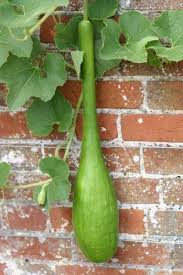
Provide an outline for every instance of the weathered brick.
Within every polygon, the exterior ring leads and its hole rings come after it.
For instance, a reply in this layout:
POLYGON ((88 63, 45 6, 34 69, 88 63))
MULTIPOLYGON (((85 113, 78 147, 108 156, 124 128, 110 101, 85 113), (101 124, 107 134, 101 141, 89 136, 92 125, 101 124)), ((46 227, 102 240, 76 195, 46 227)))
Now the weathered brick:
POLYGON ((163 66, 160 68, 153 67, 146 63, 142 64, 137 64, 129 62, 124 62, 121 64, 121 68, 118 68, 116 72, 116 69, 109 73, 115 74, 119 73, 117 74, 128 76, 167 76, 171 77, 172 75, 175 76, 182 76, 183 72, 183 61, 176 63, 171 63, 167 65, 167 64, 163 66))
POLYGON ((139 172, 140 166, 140 164, 139 149, 131 148, 120 148, 114 147, 116 148, 103 148, 103 150, 106 162, 108 167, 110 171, 117 172, 139 172))
MULTIPOLYGON (((140 163, 139 165, 140 160, 139 153, 139 149, 134 148, 130 148, 113 147, 109 148, 102 148, 107 166, 110 171, 113 172, 139 172, 140 168, 140 163)), ((72 148, 69 154, 68 163, 71 170, 75 170, 78 168, 80 151, 78 148, 72 148)), ((45 152, 47 156, 52 155, 55 149, 55 147, 50 146, 52 147, 47 147, 45 148, 45 152)))
POLYGON ((183 142, 183 115, 149 115, 151 114, 146 115, 142 114, 143 115, 133 115, 122 115, 122 129, 123 139, 126 141, 147 141, 170 142, 183 142))
MULTIPOLYGON (((97 97, 97 108, 106 108, 121 109, 119 108, 134 109, 139 108, 142 103, 143 96, 142 93, 142 86, 140 82, 136 81, 126 81, 122 82, 114 81, 100 81, 96 83, 97 97)), ((67 81, 63 87, 59 87, 62 93, 75 107, 79 97, 79 96, 81 92, 81 82, 79 81, 67 81)))
POLYGON ((167 245, 150 243, 126 242, 124 242, 121 248, 120 246, 115 256, 120 262, 122 264, 133 264, 152 265, 156 265, 154 266, 161 265, 168 265, 170 262, 171 248, 167 245))
POLYGON ((64 232, 71 232, 72 230, 72 209, 70 208, 64 208, 58 207, 60 208, 52 208, 50 211, 50 218, 52 227, 55 231, 64 232))
POLYGON ((31 136, 26 124, 25 116, 24 112, 11 113, 7 112, 0 112, 0 138, 30 138, 31 136))
POLYGON ((118 275, 122 274, 127 275, 145 275, 147 274, 146 271, 142 270, 137 270, 122 268, 115 268, 91 266, 91 267, 76 265, 71 265, 73 266, 66 265, 68 266, 57 266, 56 274, 59 275, 69 275, 67 274, 78 275, 90 274, 99 275, 118 275))
POLYGON ((153 2, 149 0, 148 1, 142 0, 138 0, 130 1, 130 3, 126 4, 126 1, 122 1, 123 8, 124 7, 132 9, 149 10, 160 10, 177 9, 182 9, 183 7, 183 1, 181 0, 164 0, 166 1, 160 0, 154 0, 153 2))
POLYGON ((170 204, 172 205, 176 204, 181 205, 183 204, 183 180, 178 178, 174 179, 162 179, 162 184, 163 199, 166 204, 170 204))
POLYGON ((172 253, 172 263, 175 268, 183 268, 183 245, 181 244, 176 244, 174 249, 174 253, 172 253))
POLYGON ((153 211, 149 211, 148 218, 148 230, 149 234, 156 235, 161 235, 174 236, 174 235, 178 236, 182 236, 183 234, 183 212, 169 211, 159 211, 155 212, 153 211))
POLYGON ((114 181, 117 192, 118 200, 123 203, 128 203, 132 204, 134 203, 141 204, 146 203, 144 204, 158 203, 159 199, 159 195, 156 189, 158 182, 157 180, 153 180, 140 178, 120 178, 122 179, 117 179, 114 181))
POLYGON ((29 170, 37 168, 39 162, 42 157, 41 149, 40 146, 34 146, 30 147, 26 146, 10 146, 0 145, 0 157, 1 161, 4 161, 9 163, 15 168, 19 170, 29 170))
POLYGON ((119 213, 120 227, 120 231, 121 233, 136 234, 143 234, 145 233, 144 220, 144 212, 143 210, 131 209, 121 209, 119 213))
POLYGON ((148 107, 155 110, 182 110, 183 108, 183 82, 181 81, 151 81, 148 83, 147 90, 147 95, 148 107))
POLYGON ((42 259, 54 260, 69 259, 71 258, 71 240, 69 239, 53 238, 49 238, 45 239, 44 237, 39 239, 35 237, 19 237, 15 236, 17 237, 0 237, 0 252, 2 256, 9 256, 17 258, 21 257, 25 258, 42 259))
MULTIPOLYGON (((114 139, 117 138, 118 135, 117 130, 117 123, 116 125, 117 116, 112 114, 99 114, 98 117, 98 122, 100 134, 100 138, 103 140, 107 140, 109 141, 114 139)), ((81 140, 82 139, 83 129, 83 119, 81 115, 78 116, 78 117, 76 129, 76 133, 77 137, 81 140)))
POLYGON ((5 227, 12 229, 39 231, 37 230, 44 231, 46 228, 47 216, 41 209, 41 208, 30 206, 26 207, 16 206, 17 207, 14 206, 10 207, 6 207, 6 209, 3 214, 4 214, 4 221, 5 227))
MULTIPOLYGON (((44 262, 43 264, 34 264, 27 262, 29 260, 27 260, 23 262, 21 261, 20 263, 19 261, 10 259, 9 261, 7 260, 6 264, 5 273, 6 275, 13 274, 25 274, 27 275, 32 274, 36 275, 40 274, 49 275, 55 275, 55 267, 52 265, 48 265, 44 262), (16 271, 15 269, 16 267, 16 271)), ((1 272, 0 275, 2 275, 1 272)))
POLYGON ((183 150, 179 149, 169 148, 147 148, 145 149, 144 150, 144 157, 145 171, 148 173, 153 174, 153 173, 166 175, 171 174, 182 174, 183 172, 183 165, 182 161, 183 157, 183 150))

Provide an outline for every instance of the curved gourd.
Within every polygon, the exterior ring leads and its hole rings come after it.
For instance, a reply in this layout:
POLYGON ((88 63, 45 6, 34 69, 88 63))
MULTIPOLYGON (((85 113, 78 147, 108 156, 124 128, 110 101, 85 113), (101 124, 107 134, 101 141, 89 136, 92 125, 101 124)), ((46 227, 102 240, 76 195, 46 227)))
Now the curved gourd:
POLYGON ((103 262, 108 260, 113 256, 117 249, 118 233, 118 213, 116 196, 112 182, 106 167, 100 145, 100 140, 96 117, 96 99, 95 80, 94 57, 93 27, 91 22, 87 20, 82 20, 79 26, 79 34, 80 48, 84 53, 84 60, 82 70, 83 110, 84 108, 84 125, 82 147, 80 160, 80 164, 74 189, 73 212, 73 223, 76 239, 81 249, 87 258, 94 262, 103 262))

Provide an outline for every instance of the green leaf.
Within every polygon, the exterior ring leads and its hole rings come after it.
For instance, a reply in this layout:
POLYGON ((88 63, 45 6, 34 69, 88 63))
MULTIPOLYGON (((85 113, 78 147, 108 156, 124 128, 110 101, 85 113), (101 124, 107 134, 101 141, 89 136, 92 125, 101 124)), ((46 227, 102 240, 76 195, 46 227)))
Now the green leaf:
POLYGON ((0 188, 2 188, 7 184, 10 173, 11 167, 10 165, 4 162, 3 162, 1 163, 0 164, 0 188))
POLYGON ((52 181, 46 188, 48 208, 50 208, 50 207, 54 202, 59 201, 67 200, 69 196, 70 190, 70 183, 68 179, 69 175, 69 169, 67 164, 64 160, 53 157, 47 157, 49 158, 42 159, 40 162, 40 169, 43 173, 47 173, 48 174, 52 177, 52 181))
POLYGON ((120 17, 119 24, 113 20, 109 19, 104 22, 106 26, 102 31, 102 36, 103 46, 100 52, 101 58, 108 60, 115 59, 119 59, 128 60, 132 62, 138 63, 142 63, 147 61, 147 52, 145 47, 149 41, 158 40, 157 36, 154 35, 150 29, 150 22, 140 13, 135 11, 131 11, 125 13, 120 17), (127 41, 122 46, 119 41, 122 31, 127 41))
POLYGON ((102 47, 102 40, 100 39, 95 41, 95 67, 96 79, 97 79, 103 76, 105 72, 113 68, 118 66, 121 62, 121 60, 117 59, 118 60, 113 59, 109 60, 102 59, 100 55, 100 51, 102 47))
POLYGON ((155 51, 151 49, 149 49, 148 52, 148 63, 153 66, 160 67, 162 64, 162 60, 157 56, 155 51))
POLYGON ((56 158, 57 157, 48 157, 41 160, 39 165, 40 169, 43 173, 49 174, 53 179, 56 177, 56 181, 58 180, 57 177, 58 177, 63 180, 68 179, 69 175, 69 169, 67 164, 64 160, 56 158))
POLYGON ((9 109, 12 111, 14 111, 23 106, 25 102, 33 96, 40 98, 44 101, 47 101, 51 99, 55 93, 56 87, 65 83, 67 76, 64 60, 62 56, 56 53, 48 53, 38 66, 38 64, 32 64, 30 59, 23 58, 19 58, 14 56, 10 56, 7 62, 0 69, 0 81, 7 83, 9 90, 7 101, 9 109))
POLYGON ((112 16, 115 14, 118 8, 119 2, 119 0, 89 0, 89 18, 95 20, 102 20, 112 16))
POLYGON ((55 9, 59 6, 66 6, 69 4, 69 0, 46 0, 42 1, 34 0, 1 0, 0 5, 0 24, 3 25, 13 28, 16 26, 16 28, 26 28, 31 26, 36 23, 36 22, 40 16, 41 15, 50 11, 54 11, 52 10, 55 9))
POLYGON ((26 118, 27 118, 28 125, 33 135, 38 136, 48 136, 52 131, 55 124, 59 125, 58 131, 63 132, 69 130, 70 127, 72 123, 72 107, 70 103, 58 92, 56 92, 55 96, 49 101, 48 102, 44 102, 39 99, 35 99, 31 106, 29 108, 27 112, 26 118))
MULTIPOLYGON (((5 63, 8 57, 10 52, 19 57, 29 57, 31 53, 32 49, 32 42, 31 38, 25 41, 19 41, 14 38, 10 33, 7 27, 1 26, 0 27, 0 67, 5 63)), ((15 32, 18 37, 20 31, 22 30, 17 29, 13 31, 15 32)))
POLYGON ((81 70, 81 66, 83 62, 83 51, 72 51, 71 54, 74 65, 77 75, 78 79, 80 79, 81 70))
POLYGON ((97 79, 103 76, 105 72, 113 68, 118 66, 120 64, 121 60, 106 60, 101 58, 100 52, 102 48, 102 41, 101 34, 102 30, 105 26, 106 25, 102 22, 104 21, 93 21, 92 24, 93 22, 95 37, 95 67, 96 79, 97 79))
POLYGON ((70 190, 70 182, 66 179, 67 180, 62 180, 58 177, 56 177, 52 180, 54 181, 47 187, 47 199, 48 205, 50 205, 54 203, 54 202, 58 202, 67 200, 69 196, 70 190))
POLYGON ((167 60, 171 61, 175 61, 177 62, 182 60, 183 58, 183 11, 179 10, 175 10, 177 11, 167 11, 163 13, 162 14, 162 15, 153 22, 151 28, 154 33, 159 37, 159 41, 156 41, 149 43, 147 47, 150 49, 154 49, 158 57, 167 59, 167 60))
MULTIPOLYGON (((69 198, 70 190, 70 183, 68 179, 69 175, 69 169, 67 164, 64 160, 56 158, 57 157, 48 157, 43 159, 42 159, 39 166, 41 171, 44 173, 48 174, 52 179, 52 181, 44 187, 44 189, 46 193, 46 199, 44 207, 48 210, 51 208, 52 204, 56 202, 60 202, 68 199, 69 198)), ((33 197, 34 201, 38 203, 38 197, 42 189, 42 186, 37 186, 39 187, 34 188, 33 197)))
POLYGON ((33 36, 32 38, 33 42, 33 47, 30 58, 33 63, 36 62, 34 61, 38 59, 36 58, 40 58, 42 55, 46 55, 46 50, 41 44, 37 37, 33 36))
POLYGON ((69 49, 77 49, 79 48, 78 43, 78 25, 81 20, 82 20, 82 16, 73 16, 75 17, 71 18, 69 22, 65 24, 61 23, 56 25, 55 30, 56 30, 55 41, 56 46, 63 51, 67 51, 69 49))

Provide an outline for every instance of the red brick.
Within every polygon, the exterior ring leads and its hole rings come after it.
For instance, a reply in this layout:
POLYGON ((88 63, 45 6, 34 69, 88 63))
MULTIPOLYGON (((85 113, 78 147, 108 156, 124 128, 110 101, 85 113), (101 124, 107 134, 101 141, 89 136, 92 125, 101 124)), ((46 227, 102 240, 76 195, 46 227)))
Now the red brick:
POLYGON ((63 208, 59 207, 61 208, 53 208, 50 210, 50 214, 51 224, 53 228, 55 231, 64 232, 71 232, 72 230, 72 221, 71 223, 72 217, 72 209, 70 208, 63 208))
POLYGON ((169 211, 159 211, 155 212, 155 213, 150 211, 148 215, 148 230, 149 234, 156 235, 160 235, 173 236, 171 235, 178 236, 182 236, 183 234, 183 212, 169 211))
MULTIPOLYGON (((40 32, 40 38, 41 42, 46 43, 53 43, 55 35, 55 29, 54 31, 55 24, 55 20, 53 16, 51 16, 41 25, 40 32)), ((60 18, 56 17, 57 21, 60 22, 64 23, 68 22, 70 17, 66 16, 61 16, 60 18)))
POLYGON ((126 115, 122 116, 122 127, 123 139, 126 141, 144 141, 167 142, 183 142, 183 115, 145 115, 126 115))
POLYGON ((163 195, 163 199, 166 204, 170 204, 174 205, 175 204, 179 205, 183 205, 183 180, 178 178, 174 179, 166 179, 162 180, 162 187, 163 195))
POLYGON ((0 275, 5 275, 6 264, 4 263, 0 263, 0 275))
POLYGON ((13 113, 4 112, 0 112, 0 137, 3 138, 30 138, 31 136, 26 124, 25 115, 23 112, 13 113))
POLYGON ((122 268, 117 268, 103 267, 91 266, 91 267, 76 265, 71 265, 73 266, 66 265, 68 266, 58 266, 56 272, 57 275, 69 275, 67 274, 78 275, 90 274, 99 275, 122 275, 120 274, 129 275, 144 275, 148 274, 144 271, 142 270, 137 270, 122 268))
POLYGON ((71 259, 72 250, 71 245, 71 240, 68 239, 54 238, 41 239, 41 237, 40 237, 40 241, 37 237, 0 237, 0 252, 2 256, 18 258, 22 257, 25 258, 54 260, 71 259))
MULTIPOLYGON (((98 117, 98 123, 100 132, 100 136, 102 140, 107 140, 107 141, 115 139, 118 135, 117 130, 117 123, 116 125, 117 116, 112 114, 99 114, 98 117)), ((81 140, 82 139, 83 125, 83 120, 81 115, 78 116, 78 117, 76 129, 76 133, 77 137, 81 140)))
POLYGON ((139 172, 140 167, 139 160, 137 162, 136 159, 137 156, 137 159, 140 159, 139 154, 139 149, 131 148, 119 148, 116 147, 112 148, 103 148, 103 150, 108 169, 109 168, 110 171, 117 172, 139 172))
POLYGON ((183 174, 183 165, 182 161, 183 157, 183 150, 179 149, 159 148, 147 148, 145 149, 144 150, 144 160, 145 168, 146 172, 151 174, 155 173, 162 174, 183 174))
POLYGON ((158 182, 157 180, 153 180, 140 178, 136 179, 137 178, 124 178, 122 179, 117 179, 113 182, 115 182, 116 191, 117 189, 118 200, 123 203, 127 203, 134 204, 132 203, 143 204, 149 204, 158 203, 159 201, 159 195, 156 189, 158 182))
POLYGON ((144 212, 143 210, 129 209, 122 209, 124 210, 120 210, 119 214, 120 220, 120 231, 121 233, 136 234, 143 234, 145 233, 144 220, 144 212))
POLYGON ((46 228, 47 216, 41 209, 41 208, 30 206, 24 207, 16 206, 16 208, 14 207, 9 208, 11 207, 6 208, 6 210, 4 214, 4 218, 5 226, 11 229, 26 230, 39 231, 37 230, 44 231, 46 228))
POLYGON ((31 148, 27 146, 21 146, 17 145, 11 146, 0 145, 0 156, 1 160, 9 163, 13 165, 12 166, 18 170, 29 170, 37 168, 39 162, 42 157, 41 148, 37 146, 32 146, 32 148, 31 148))
POLYGON ((181 81, 157 81, 159 82, 154 81, 150 81, 148 84, 147 89, 148 94, 147 98, 148 102, 148 107, 155 110, 182 110, 183 108, 183 82, 181 81))
MULTIPOLYGON (((121 109, 119 108, 134 109, 139 108, 142 103, 143 96, 142 95, 142 87, 140 82, 136 81, 131 81, 127 82, 127 81, 122 82, 114 81, 100 81, 96 83, 97 95, 97 108, 106 108, 121 109)), ((59 87, 63 95, 75 106, 79 98, 79 96, 81 92, 81 82, 79 81, 67 81, 65 85, 63 87, 59 87)))
MULTIPOLYGON (((23 112, 12 113, 6 112, 0 112, 0 138, 15 138, 20 139, 18 138, 27 139, 39 139, 39 138, 32 135, 28 128, 25 117, 25 113, 23 112)), ((63 133, 58 133, 57 131, 57 127, 54 127, 53 130, 52 134, 51 134, 47 137, 43 137, 46 139, 63 139, 65 138, 65 134, 63 133)))
POLYGON ((171 249, 168 245, 149 243, 142 243, 124 242, 123 246, 118 248, 118 250, 115 256, 120 262, 122 264, 126 264, 153 265, 157 266, 158 265, 168 265, 170 262, 171 249))
POLYGON ((183 63, 182 61, 177 63, 176 62, 169 64, 167 64, 159 68, 151 66, 150 65, 145 63, 143 64, 138 64, 127 62, 122 63, 121 68, 116 69, 118 70, 114 70, 109 74, 121 74, 121 76, 165 76, 182 76, 183 72, 183 63))

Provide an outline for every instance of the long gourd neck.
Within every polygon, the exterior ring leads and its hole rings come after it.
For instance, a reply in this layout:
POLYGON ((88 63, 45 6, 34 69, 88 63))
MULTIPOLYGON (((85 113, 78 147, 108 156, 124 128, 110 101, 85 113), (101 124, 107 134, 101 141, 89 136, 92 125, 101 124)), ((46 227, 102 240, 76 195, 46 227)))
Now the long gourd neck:
POLYGON ((84 116, 83 139, 83 146, 88 147, 92 146, 92 148, 99 147, 100 141, 97 123, 96 118, 96 96, 95 79, 95 75, 94 52, 94 40, 93 27, 91 21, 83 20, 80 24, 79 28, 82 28, 82 32, 79 31, 80 35, 80 48, 84 53, 84 58, 82 68, 82 79, 83 101, 84 116), (83 28, 83 24, 86 26, 86 28, 83 28))

